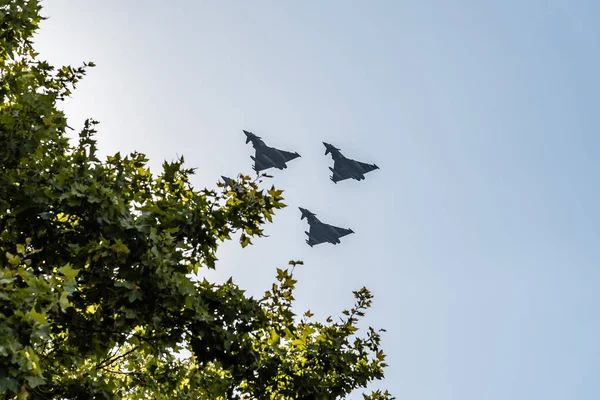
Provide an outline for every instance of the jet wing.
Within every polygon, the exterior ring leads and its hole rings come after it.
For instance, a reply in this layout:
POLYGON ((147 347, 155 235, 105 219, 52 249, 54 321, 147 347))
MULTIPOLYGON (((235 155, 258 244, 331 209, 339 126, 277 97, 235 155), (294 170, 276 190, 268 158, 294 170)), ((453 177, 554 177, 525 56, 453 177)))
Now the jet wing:
POLYGON ((311 225, 308 233, 309 239, 306 241, 311 247, 317 244, 327 242, 335 244, 340 243, 339 238, 355 232, 350 229, 342 228, 319 222, 311 224, 311 225))
POLYGON ((364 174, 365 173, 372 171, 379 168, 377 166, 373 164, 369 164, 357 161, 354 162, 358 163, 363 170, 364 174))
POLYGON ((270 168, 275 167, 275 165, 266 155, 263 149, 259 148, 257 148, 255 152, 254 162, 255 160, 254 169, 255 171, 259 172, 270 168))
POLYGON ((340 238, 349 234, 354 233, 351 229, 346 229, 323 223, 318 224, 320 225, 312 225, 310 231, 310 235, 318 240, 323 240, 320 242, 328 241, 330 237, 340 238))
POLYGON ((263 152, 257 149, 255 154, 254 157, 254 170, 257 172, 274 167, 273 163, 272 163, 264 157, 262 156, 263 152))
POLYGON ((334 163, 333 171, 332 176, 332 180, 337 183, 337 182, 345 180, 351 178, 350 172, 347 168, 347 164, 344 161, 340 160, 336 160, 334 163))
POLYGON ((328 225, 329 228, 333 230, 336 234, 337 237, 340 238, 349 234, 354 233, 351 229, 347 229, 334 226, 330 225, 328 225))
POLYGON ((280 168, 276 162, 274 162, 278 155, 284 159, 284 164, 293 159, 300 157, 299 154, 273 148, 257 148, 255 152, 255 156, 254 158, 255 164, 254 168, 257 172, 263 170, 274 167, 276 168, 280 168))
POLYGON ((297 158, 301 156, 299 154, 286 151, 277 149, 274 149, 282 155, 285 160, 285 162, 287 162, 297 158))
POLYGON ((352 172, 359 172, 363 174, 367 173, 374 170, 379 168, 373 164, 369 164, 353 160, 345 159, 341 159, 334 162, 332 181, 337 182, 352 178, 352 172), (359 167, 362 170, 358 171, 359 167))
POLYGON ((324 225, 320 224, 318 225, 311 225, 309 230, 308 235, 309 236, 307 242, 311 247, 315 245, 323 243, 328 241, 327 237, 324 233, 323 229, 324 225))
POLYGON ((311 246, 312 246, 326 242, 326 240, 322 238, 317 238, 311 235, 312 236, 309 236, 307 243, 308 244, 311 246))

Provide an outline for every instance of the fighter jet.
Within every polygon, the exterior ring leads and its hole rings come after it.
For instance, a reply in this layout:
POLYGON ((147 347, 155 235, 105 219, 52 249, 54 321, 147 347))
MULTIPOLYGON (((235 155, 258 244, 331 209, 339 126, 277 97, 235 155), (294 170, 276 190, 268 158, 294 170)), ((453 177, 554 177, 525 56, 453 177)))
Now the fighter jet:
POLYGON ((330 153, 334 162, 334 167, 329 167, 330 171, 332 171, 332 176, 329 178, 335 183, 347 179, 352 178, 359 181, 365 179, 364 174, 379 168, 376 164, 369 164, 357 161, 346 157, 341 153, 339 149, 330 144, 323 142, 326 148, 325 156, 330 153))
POLYGON ((243 190, 241 185, 237 184, 236 183, 233 179, 230 178, 225 176, 221 176, 226 186, 231 186, 233 190, 239 193, 240 192, 243 190))
POLYGON ((349 234, 354 233, 354 231, 350 229, 346 229, 330 225, 322 222, 317 219, 315 214, 306 209, 299 207, 299 209, 302 213, 301 220, 306 218, 310 227, 309 232, 304 231, 308 237, 307 244, 312 247, 317 244, 328 242, 336 245, 340 243, 340 238, 349 234))
POLYGON ((246 143, 252 142, 252 144, 256 151, 255 156, 251 156, 251 159, 254 160, 255 164, 253 168, 256 172, 274 167, 281 170, 287 168, 286 163, 301 156, 297 152, 293 153, 267 146, 261 139, 261 138, 250 132, 243 130, 247 138, 246 143))

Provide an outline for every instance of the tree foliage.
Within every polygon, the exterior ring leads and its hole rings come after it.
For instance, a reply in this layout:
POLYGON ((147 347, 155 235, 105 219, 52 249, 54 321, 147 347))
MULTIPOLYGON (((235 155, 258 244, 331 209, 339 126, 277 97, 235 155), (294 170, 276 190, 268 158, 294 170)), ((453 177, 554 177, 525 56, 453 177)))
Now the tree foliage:
MULTIPOLYGON (((220 190, 194 190, 189 180, 194 170, 184 167, 183 157, 173 162, 164 162, 160 174, 151 174, 144 154, 112 155, 101 161, 96 155, 96 121, 87 119, 74 144, 69 141, 67 120, 56 104, 69 96, 92 62, 76 67, 55 68, 38 58, 30 41, 41 19, 38 1, 0 0, 0 393, 9 398, 54 399, 255 399, 339 399, 383 376, 384 360, 379 333, 370 327, 364 336, 357 336, 357 322, 371 304, 372 296, 365 287, 355 292, 356 304, 338 321, 314 322, 309 311, 300 319, 292 313, 295 261, 286 269, 277 269, 276 281, 260 300, 247 296, 231 279, 222 285, 193 278, 200 268, 215 268, 217 246, 238 231, 242 247, 263 234, 263 226, 283 206, 281 189, 260 190, 260 182, 240 174, 236 191, 222 184, 220 190), (177 354, 186 349, 191 356, 177 354)), ((390 393, 377 391, 363 397, 367 399, 391 399, 390 393)))

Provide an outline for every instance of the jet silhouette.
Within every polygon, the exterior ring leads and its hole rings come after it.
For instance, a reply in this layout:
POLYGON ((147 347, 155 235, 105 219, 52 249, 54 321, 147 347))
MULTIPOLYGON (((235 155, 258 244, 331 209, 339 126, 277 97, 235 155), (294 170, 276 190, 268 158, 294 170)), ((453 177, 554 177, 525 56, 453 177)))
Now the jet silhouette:
POLYGON ((369 164, 357 161, 346 157, 341 153, 339 149, 330 144, 323 142, 326 148, 325 155, 331 153, 332 158, 334 161, 334 167, 328 167, 333 174, 330 178, 334 183, 351 178, 360 181, 365 179, 364 174, 379 168, 376 164, 369 164))
POLYGON ((355 232, 352 230, 333 226, 322 222, 317 218, 315 214, 306 209, 299 207, 299 209, 302 213, 301 220, 306 218, 310 227, 309 231, 304 233, 308 236, 307 244, 312 247, 317 244, 328 242, 336 245, 340 243, 340 238, 355 232))
POLYGON ((255 156, 251 156, 251 159, 255 162, 253 169, 257 172, 274 167, 281 170, 287 168, 286 163, 301 156, 297 152, 293 153, 275 148, 267 146, 260 137, 248 131, 244 130, 246 137, 246 143, 252 142, 252 144, 255 150, 255 156))
POLYGON ((237 192, 241 192, 242 190, 242 186, 238 184, 236 184, 235 180, 225 176, 221 176, 226 186, 230 186, 234 190, 237 192))

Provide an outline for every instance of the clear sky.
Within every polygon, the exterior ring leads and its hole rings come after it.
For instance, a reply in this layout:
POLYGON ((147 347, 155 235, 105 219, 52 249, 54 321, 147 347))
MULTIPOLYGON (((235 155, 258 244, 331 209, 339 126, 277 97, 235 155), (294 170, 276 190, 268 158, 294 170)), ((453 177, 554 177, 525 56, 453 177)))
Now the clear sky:
POLYGON ((365 323, 388 329, 383 339, 389 362, 386 379, 375 387, 387 387, 401 400, 595 400, 600 398, 600 245, 599 138, 600 2, 591 0, 467 1, 151 1, 146 2, 45 0, 45 21, 37 41, 43 57, 56 64, 97 63, 66 106, 73 128, 89 116, 101 121, 98 139, 103 153, 139 151, 149 154, 155 173, 162 161, 183 154, 190 166, 199 168, 194 185, 215 187, 220 175, 250 174, 252 147, 246 144, 242 128, 260 135, 267 144, 302 154, 284 171, 273 170, 275 185, 285 190, 286 207, 265 232, 271 236, 242 251, 236 241, 222 246, 215 280, 232 276, 242 286, 259 295, 271 285, 276 269, 294 258, 306 261, 298 271, 297 312, 310 308, 321 319, 353 304, 352 291, 365 284, 377 296, 365 323), (332 143, 350 157, 381 166, 360 182, 352 180, 334 184, 329 180, 330 157, 324 155, 323 140, 332 143), (309 209, 325 222, 355 230, 338 245, 307 246, 298 205, 309 209))

